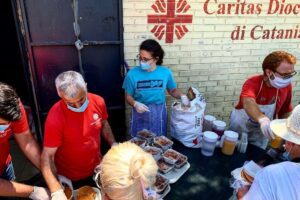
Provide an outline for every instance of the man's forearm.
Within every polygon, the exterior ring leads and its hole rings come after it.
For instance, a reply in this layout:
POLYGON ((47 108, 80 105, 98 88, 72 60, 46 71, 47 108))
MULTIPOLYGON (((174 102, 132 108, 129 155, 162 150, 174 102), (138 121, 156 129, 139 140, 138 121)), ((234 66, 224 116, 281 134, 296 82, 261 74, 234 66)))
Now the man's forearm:
POLYGON ((41 152, 40 148, 38 144, 32 135, 28 130, 27 132, 20 134, 16 134, 15 137, 21 149, 29 160, 39 169, 41 168, 40 163, 41 152))
POLYGON ((24 151, 24 152, 27 157, 35 166, 36 167, 40 170, 41 168, 40 162, 41 152, 40 148, 38 144, 33 138, 31 135, 32 138, 29 143, 25 146, 24 151))
POLYGON ((115 142, 116 142, 110 126, 107 120, 103 121, 103 124, 102 135, 107 142, 111 145, 115 142))
POLYGON ((8 181, 0 178, 0 196, 6 196, 23 197, 29 197, 29 196, 33 191, 33 186, 17 183, 12 181, 8 181))
POLYGON ((255 120, 257 123, 260 118, 265 117, 265 116, 260 110, 258 106, 253 98, 243 98, 243 106, 245 110, 248 115, 249 116, 254 120, 255 120))
POLYGON ((51 193, 52 193, 62 188, 59 182, 56 177, 56 169, 53 161, 50 160, 53 160, 49 157, 42 155, 41 164, 41 170, 45 180, 48 186, 51 193))

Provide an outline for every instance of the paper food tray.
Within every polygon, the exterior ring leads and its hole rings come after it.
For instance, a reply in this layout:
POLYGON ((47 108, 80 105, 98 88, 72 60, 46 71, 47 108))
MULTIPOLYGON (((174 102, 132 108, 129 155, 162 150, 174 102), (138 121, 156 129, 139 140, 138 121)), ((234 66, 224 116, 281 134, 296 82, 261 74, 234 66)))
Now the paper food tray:
POLYGON ((170 185, 168 185, 162 194, 158 194, 158 200, 163 200, 164 197, 169 193, 171 189, 170 185))
MULTIPOLYGON (((100 190, 98 188, 92 187, 92 188, 96 193, 96 195, 95 200, 102 200, 102 196, 100 190)), ((74 190, 73 193, 73 199, 77 200, 75 199, 77 199, 77 190, 74 190)))
POLYGON ((188 161, 186 164, 179 169, 174 169, 174 168, 169 172, 163 175, 165 176, 165 177, 169 179, 169 183, 171 184, 176 182, 190 167, 190 165, 188 161))

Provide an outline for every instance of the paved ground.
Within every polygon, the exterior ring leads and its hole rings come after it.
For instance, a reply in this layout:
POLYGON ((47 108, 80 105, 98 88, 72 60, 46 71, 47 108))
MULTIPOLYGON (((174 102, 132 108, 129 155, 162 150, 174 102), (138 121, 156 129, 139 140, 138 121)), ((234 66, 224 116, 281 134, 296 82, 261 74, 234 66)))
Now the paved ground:
POLYGON ((22 181, 27 180, 38 174, 38 171, 25 156, 21 151, 18 146, 15 142, 13 138, 12 137, 10 141, 11 145, 11 153, 17 181, 22 181))

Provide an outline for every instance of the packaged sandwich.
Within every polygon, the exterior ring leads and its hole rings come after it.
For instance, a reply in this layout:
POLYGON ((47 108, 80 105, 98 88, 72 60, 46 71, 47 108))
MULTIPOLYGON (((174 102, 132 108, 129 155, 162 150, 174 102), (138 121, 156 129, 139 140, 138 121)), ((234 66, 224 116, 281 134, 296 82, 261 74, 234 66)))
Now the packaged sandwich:
POLYGON ((231 186, 231 187, 235 188, 240 186, 240 182, 241 183, 244 185, 251 185, 255 177, 255 176, 260 169, 262 169, 262 167, 258 165, 253 161, 249 161, 251 162, 246 162, 243 167, 237 168, 232 171, 231 174, 233 176, 233 180, 231 186))
POLYGON ((255 178, 251 176, 246 172, 245 171, 243 168, 241 171, 241 176, 243 180, 250 184, 252 184, 252 183, 254 179, 255 178))
POLYGON ((241 177, 247 182, 251 184, 252 184, 252 183, 257 172, 261 169, 262 169, 262 167, 258 165, 253 161, 251 159, 251 161, 244 165, 242 170, 241 171, 241 177))
POLYGON ((196 95, 193 90, 192 87, 189 87, 187 94, 188 99, 191 101, 196 98, 196 95))

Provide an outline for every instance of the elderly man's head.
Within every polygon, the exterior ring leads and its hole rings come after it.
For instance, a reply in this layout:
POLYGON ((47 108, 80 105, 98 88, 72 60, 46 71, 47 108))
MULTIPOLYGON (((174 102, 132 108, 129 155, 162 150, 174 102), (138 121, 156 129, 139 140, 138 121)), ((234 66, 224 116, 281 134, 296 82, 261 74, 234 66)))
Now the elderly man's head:
POLYGON ((270 126, 273 132, 278 136, 282 138, 286 141, 285 144, 286 151, 288 152, 291 158, 292 159, 296 158, 300 158, 300 105, 297 105, 293 110, 291 116, 287 119, 282 119, 274 120, 272 121, 270 126))
POLYGON ((78 109, 82 107, 86 102, 87 105, 87 87, 85 82, 81 74, 77 72, 73 71, 67 71, 58 75, 58 76, 55 81, 55 83, 58 94, 64 101, 68 106, 68 107, 72 109, 73 108, 78 109))

